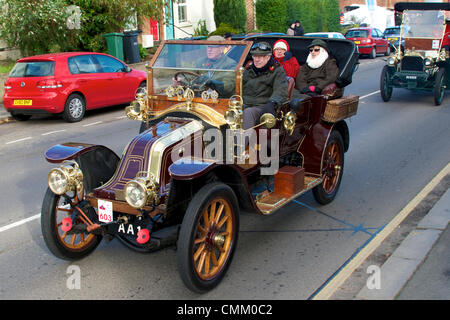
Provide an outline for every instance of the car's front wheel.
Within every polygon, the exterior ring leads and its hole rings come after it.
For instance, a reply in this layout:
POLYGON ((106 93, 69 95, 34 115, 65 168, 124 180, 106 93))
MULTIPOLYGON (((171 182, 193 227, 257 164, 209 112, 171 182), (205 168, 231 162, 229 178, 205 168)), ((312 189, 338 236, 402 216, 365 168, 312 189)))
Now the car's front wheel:
POLYGON ((71 94, 66 101, 65 106, 63 113, 63 119, 68 122, 77 122, 82 120, 84 116, 86 109, 86 104, 85 100, 81 95, 77 94, 71 94))
POLYGON ((65 229, 66 220, 74 214, 74 206, 80 202, 78 196, 60 195, 56 195, 48 188, 43 201, 41 212, 41 229, 44 240, 49 250, 56 256, 62 259, 69 260, 79 259, 91 253, 98 245, 102 239, 102 235, 96 235, 82 231, 74 231, 83 227, 84 223, 80 217, 75 219, 70 230, 65 229))
POLYGON ((369 56, 371 59, 375 59, 377 55, 376 50, 376 49, 377 48, 373 47, 371 52, 369 56))
POLYGON ((445 76, 445 68, 441 67, 438 72, 435 79, 434 96, 434 101, 436 106, 441 105, 442 102, 444 97, 445 89, 445 76))
POLYGON ((380 80, 380 92, 382 99, 384 102, 388 102, 391 98, 393 90, 393 88, 390 82, 390 77, 388 69, 388 66, 384 66, 381 73, 380 80))
POLYGON ((194 196, 189 204, 181 226, 177 247, 178 265, 180 276, 187 287, 191 290, 199 293, 211 290, 220 283, 230 264, 237 244, 239 224, 239 208, 237 198, 232 189, 223 183, 213 182, 202 187, 194 196))

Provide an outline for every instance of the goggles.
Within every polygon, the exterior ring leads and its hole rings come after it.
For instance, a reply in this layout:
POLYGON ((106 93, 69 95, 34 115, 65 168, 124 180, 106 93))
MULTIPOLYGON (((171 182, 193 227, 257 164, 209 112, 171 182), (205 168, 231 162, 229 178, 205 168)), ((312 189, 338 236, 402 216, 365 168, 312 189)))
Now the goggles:
POLYGON ((271 46, 263 42, 259 42, 252 45, 251 50, 251 51, 260 49, 258 50, 264 51, 271 52, 272 50, 271 46))

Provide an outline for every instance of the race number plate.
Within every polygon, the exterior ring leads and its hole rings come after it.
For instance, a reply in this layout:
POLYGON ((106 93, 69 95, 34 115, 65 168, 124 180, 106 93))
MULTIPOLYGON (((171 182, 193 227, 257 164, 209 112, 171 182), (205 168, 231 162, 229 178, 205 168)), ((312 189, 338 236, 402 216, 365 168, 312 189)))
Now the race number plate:
POLYGON ((32 100, 14 100, 13 105, 29 106, 33 105, 32 104, 32 100))
POLYGON ((104 223, 112 222, 113 220, 113 209, 112 202, 104 200, 98 199, 98 217, 100 222, 106 222, 104 223))

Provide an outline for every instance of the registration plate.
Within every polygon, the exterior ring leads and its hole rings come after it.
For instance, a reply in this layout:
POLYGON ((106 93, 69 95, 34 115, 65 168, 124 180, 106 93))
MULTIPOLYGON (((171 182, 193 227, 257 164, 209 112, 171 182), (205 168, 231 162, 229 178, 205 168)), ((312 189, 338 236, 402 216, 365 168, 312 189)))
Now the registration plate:
POLYGON ((355 44, 360 44, 360 41, 354 41, 355 44))
POLYGON ((126 224, 119 224, 117 228, 117 233, 118 233, 131 236, 138 236, 138 232, 143 228, 140 226, 135 225, 133 224, 130 223, 126 224))
POLYGON ((417 76, 413 76, 415 75, 411 76, 406 76, 406 79, 411 80, 416 80, 417 78, 417 76))
POLYGON ((32 104, 32 100, 25 100, 21 99, 23 100, 14 100, 13 105, 27 106, 31 106, 32 104))

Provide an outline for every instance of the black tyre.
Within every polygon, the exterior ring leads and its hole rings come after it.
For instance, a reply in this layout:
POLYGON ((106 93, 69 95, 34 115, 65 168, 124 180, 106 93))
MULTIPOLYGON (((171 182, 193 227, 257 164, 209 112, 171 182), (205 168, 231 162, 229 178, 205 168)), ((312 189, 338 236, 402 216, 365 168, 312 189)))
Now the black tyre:
MULTIPOLYGON (((41 229, 45 243, 50 251, 57 257, 66 260, 74 260, 83 258, 92 252, 102 240, 102 236, 86 233, 70 234, 70 232, 64 232, 61 228, 63 219, 72 215, 74 209, 71 209, 70 202, 62 196, 55 195, 48 187, 43 202, 41 212, 41 229)), ((78 202, 77 197, 73 197, 70 201, 74 204, 78 202)), ((83 223, 80 219, 74 222, 74 226, 83 223)))
POLYGON ((26 121, 30 119, 31 117, 31 115, 19 114, 11 114, 11 117, 16 120, 19 121, 26 121))
POLYGON ((202 187, 195 195, 189 204, 181 226, 177 247, 178 267, 181 278, 187 287, 194 292, 201 293, 212 289, 220 283, 230 264, 238 241, 239 219, 239 208, 237 199, 232 189, 228 186, 219 182, 213 182, 202 187))
POLYGON ((391 49, 389 44, 388 43, 386 50, 385 54, 383 55, 388 56, 389 56, 391 52, 391 49))
POLYGON ((377 48, 373 47, 371 52, 369 56, 371 59, 375 59, 377 55, 376 50, 376 49, 377 48))
POLYGON ((322 163, 322 176, 323 180, 321 184, 313 188, 313 194, 316 201, 321 204, 327 204, 334 200, 339 188, 341 181, 344 168, 344 146, 341 134, 337 131, 332 131, 327 143, 323 156, 322 163))
POLYGON ((391 98, 393 90, 393 88, 390 82, 390 77, 389 73, 388 66, 384 66, 381 73, 380 80, 380 92, 382 99, 384 102, 388 102, 391 98))
POLYGON ((68 98, 65 104, 65 108, 63 114, 63 119, 68 122, 77 122, 82 120, 84 116, 86 109, 86 104, 85 100, 81 95, 77 94, 71 94, 68 98))
POLYGON ((445 68, 441 67, 438 72, 435 79, 434 96, 434 102, 436 106, 440 106, 442 102, 444 97, 445 91, 445 85, 446 81, 445 68))

